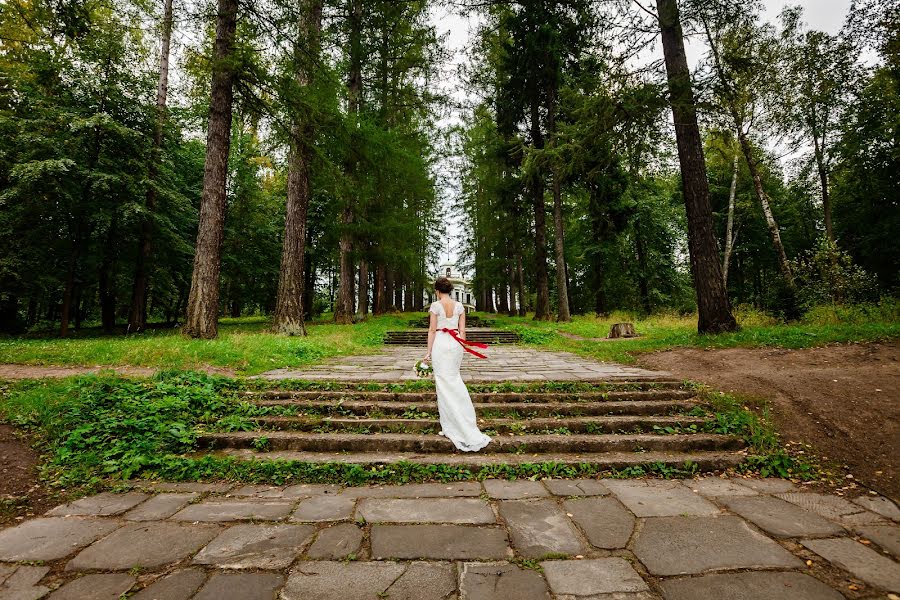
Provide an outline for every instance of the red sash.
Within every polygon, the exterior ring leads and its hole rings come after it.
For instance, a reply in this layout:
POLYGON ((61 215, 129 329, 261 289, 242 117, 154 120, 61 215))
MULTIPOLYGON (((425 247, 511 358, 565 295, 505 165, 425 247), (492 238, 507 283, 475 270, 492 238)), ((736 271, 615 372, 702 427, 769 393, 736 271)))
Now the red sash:
POLYGON ((488 345, 483 343, 473 342, 465 340, 459 337, 457 329, 440 328, 436 331, 442 331, 451 335, 456 341, 460 343, 465 351, 479 358, 485 359, 486 356, 469 348, 469 346, 483 349, 487 349, 488 345))

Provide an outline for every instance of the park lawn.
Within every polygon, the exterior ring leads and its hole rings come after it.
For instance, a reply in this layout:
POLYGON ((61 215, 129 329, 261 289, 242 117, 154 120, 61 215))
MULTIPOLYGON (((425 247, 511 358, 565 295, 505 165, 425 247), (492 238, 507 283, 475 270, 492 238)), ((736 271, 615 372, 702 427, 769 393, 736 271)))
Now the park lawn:
MULTIPOLYGON (((423 313, 398 313, 370 318, 354 325, 334 325, 326 317, 308 325, 309 336, 305 338, 277 335, 268 331, 269 321, 261 317, 221 320, 218 339, 198 340, 186 338, 177 330, 154 330, 138 335, 105 335, 89 328, 64 340, 49 334, 0 338, 0 363, 67 366, 129 366, 185 370, 215 367, 234 371, 237 375, 254 375, 268 370, 312 364, 335 355, 375 353, 380 350, 384 333, 389 330, 407 328, 410 320, 423 317, 423 313)), ((779 347, 797 349, 836 343, 882 341, 900 338, 900 302, 886 300, 878 304, 849 307, 820 307, 811 311, 799 322, 786 324, 754 310, 737 310, 741 331, 714 336, 697 335, 695 315, 659 314, 643 317, 626 313, 614 313, 606 317, 576 316, 570 323, 536 322, 529 317, 513 317, 480 313, 496 327, 518 331, 526 344, 543 349, 567 351, 606 362, 633 363, 641 353, 677 348, 779 347), (559 332, 590 338, 604 338, 612 324, 621 321, 633 322, 641 338, 611 341, 580 340, 563 337, 559 332)))
POLYGON ((740 309, 735 312, 741 329, 737 332, 714 335, 697 334, 697 315, 659 314, 644 317, 618 311, 606 317, 575 316, 571 322, 534 321, 529 317, 486 315, 497 327, 518 331, 526 344, 544 349, 567 351, 606 362, 634 363, 642 353, 689 347, 697 348, 768 347, 799 349, 839 343, 887 341, 900 338, 900 302, 886 300, 878 304, 849 307, 818 307, 808 312, 800 321, 786 324, 757 311, 740 309), (557 332, 562 332, 586 338, 605 338, 612 324, 625 321, 634 322, 639 338, 613 340, 583 340, 567 338, 557 332))
POLYGON ((186 338, 177 329, 155 330, 136 335, 106 335, 91 329, 64 339, 50 335, 0 338, 0 363, 17 364, 74 366, 133 366, 166 369, 201 369, 208 366, 230 369, 241 375, 253 375, 272 369, 310 364, 335 355, 372 353, 381 348, 384 331, 406 327, 409 320, 418 315, 408 313, 375 317, 351 326, 343 326, 324 321, 309 323, 307 337, 277 335, 268 331, 269 320, 260 317, 220 320, 219 337, 211 341, 186 338))

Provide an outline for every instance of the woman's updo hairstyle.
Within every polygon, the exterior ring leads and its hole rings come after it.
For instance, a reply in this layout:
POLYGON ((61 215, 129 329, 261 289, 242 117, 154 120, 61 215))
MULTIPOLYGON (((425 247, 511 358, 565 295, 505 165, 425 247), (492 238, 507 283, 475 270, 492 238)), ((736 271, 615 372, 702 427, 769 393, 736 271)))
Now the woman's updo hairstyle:
POLYGON ((445 277, 440 277, 435 280, 434 285, 435 290, 439 292, 449 294, 453 289, 453 284, 445 277))

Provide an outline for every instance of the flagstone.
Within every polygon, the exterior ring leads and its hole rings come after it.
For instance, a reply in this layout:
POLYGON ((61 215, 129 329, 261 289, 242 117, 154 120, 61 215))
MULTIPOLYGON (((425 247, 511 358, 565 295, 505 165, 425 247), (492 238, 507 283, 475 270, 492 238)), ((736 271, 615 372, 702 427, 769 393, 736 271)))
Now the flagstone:
POLYGON ((133 596, 128 600, 189 600, 203 584, 207 576, 204 570, 197 568, 186 568, 174 572, 156 581, 133 596))
POLYGON ((703 477, 705 478, 684 480, 683 484, 693 491, 707 497, 736 496, 753 496, 759 493, 755 490, 730 479, 725 479, 717 477, 703 477))
POLYGON ((294 503, 287 501, 251 499, 215 499, 189 505, 174 515, 174 519, 184 521, 221 522, 240 520, 279 520, 287 516, 294 507, 294 503))
POLYGON ((540 482, 536 481, 525 480, 521 481, 517 480, 513 481, 494 479, 487 479, 483 483, 485 489, 490 498, 505 500, 549 496, 549 492, 540 482))
POLYGON ((584 547, 572 525, 555 501, 543 499, 530 499, 528 500, 504 501, 499 504, 499 513, 506 523, 514 546, 519 554, 526 557, 537 558, 553 553, 576 555, 584 552, 584 547))
POLYGON ((460 595, 467 600, 550 600, 549 590, 546 582, 539 572, 531 569, 523 569, 507 562, 497 563, 473 563, 465 562, 460 566, 460 595))
POLYGON ((660 584, 667 600, 775 600, 779 599, 802 600, 843 600, 844 596, 821 582, 805 574, 788 572, 747 572, 730 574, 713 574, 697 577, 664 581, 660 584))
POLYGON ((123 573, 118 574, 92 574, 81 577, 63 586, 49 596, 49 600, 117 600, 132 588, 136 580, 133 576, 123 573))
POLYGON ((122 513, 132 508, 147 499, 149 495, 138 492, 129 492, 124 494, 104 493, 80 499, 74 502, 57 507, 47 512, 47 516, 110 516, 122 513))
POLYGON ((900 509, 894 502, 887 498, 879 496, 875 497, 869 496, 862 496, 853 500, 854 503, 870 511, 878 514, 888 519, 896 521, 900 521, 900 509))
POLYGON ((287 568, 302 551, 315 532, 315 527, 310 525, 268 524, 239 524, 231 527, 221 533, 196 555, 193 560, 194 564, 212 566, 229 569, 257 569, 274 570, 287 568))
POLYGON ((771 478, 764 478, 760 479, 752 478, 735 478, 734 481, 758 492, 766 494, 774 494, 798 491, 800 489, 791 482, 783 479, 771 478))
POLYGON ((895 558, 900 558, 900 526, 886 524, 882 525, 876 524, 874 525, 867 525, 859 526, 855 529, 863 536, 894 555, 895 558))
POLYGON ((357 512, 366 522, 421 523, 429 522, 436 523, 485 524, 497 522, 493 511, 486 501, 476 498, 388 499, 368 498, 360 501, 357 512))
POLYGON ((564 509, 585 534, 588 540, 593 546, 604 549, 625 548, 633 532, 635 521, 635 517, 615 499, 610 497, 593 497, 591 498, 577 498, 566 500, 563 505, 564 509))
POLYGON ((826 518, 849 524, 865 524, 883 521, 881 516, 868 511, 844 498, 825 494, 809 493, 788 493, 776 494, 777 497, 797 505, 803 508, 817 513, 826 518))
POLYGON ((281 600, 305 600, 312 598, 319 600, 374 600, 385 598, 392 600, 450 600, 456 588, 456 574, 454 566, 450 563, 414 562, 409 564, 390 562, 359 562, 307 561, 299 564, 291 573, 281 595, 281 600))
POLYGON ((215 572, 193 600, 274 600, 284 581, 284 576, 280 574, 268 573, 239 573, 215 572))
POLYGON ((358 553, 363 540, 363 530, 354 523, 342 523, 327 528, 320 531, 316 539, 307 552, 307 556, 312 559, 341 559, 358 553))
POLYGON ((694 493, 676 481, 656 481, 610 480, 604 483, 616 497, 633 513, 638 517, 697 516, 712 516, 720 514, 720 509, 704 498, 694 493))
POLYGON ((653 575, 675 575, 700 573, 711 570, 750 568, 788 568, 801 567, 803 563, 772 540, 752 529, 740 517, 728 516, 713 517, 670 517, 650 518, 645 521, 641 530, 636 536, 633 549, 634 553, 653 575))
POLYGON ((165 519, 170 517, 190 503, 198 499, 200 494, 195 492, 193 493, 161 493, 150 498, 127 513, 124 518, 128 520, 137 521, 148 521, 165 519))
POLYGON ((118 528, 119 524, 110 520, 51 517, 26 521, 20 525, 0 531, 0 560, 15 561, 44 560, 54 560, 64 558, 118 528))
POLYGON ((425 498, 458 497, 479 497, 482 492, 481 484, 477 482, 457 482, 455 483, 436 483, 410 484, 399 486, 360 487, 348 487, 340 495, 353 498, 425 498))
POLYGON ((541 564, 551 590, 559 600, 565 600, 588 597, 594 597, 604 594, 636 593, 649 591, 649 587, 628 561, 618 557, 567 561, 556 560, 544 561, 541 564))
POLYGON ((234 487, 234 483, 210 483, 188 482, 150 482, 147 487, 159 492, 175 492, 218 493, 226 493, 234 487))
POLYGON ((892 592, 900 592, 900 564, 849 538, 805 540, 802 544, 834 565, 849 572, 856 577, 870 584, 892 592))
POLYGON ((328 496, 317 496, 301 501, 291 517, 292 521, 315 522, 336 521, 352 519, 355 505, 355 499, 340 495, 328 496))
POLYGON ((591 479, 573 480, 550 479, 543 482, 546 487, 552 494, 560 496, 605 496, 610 494, 609 489, 605 486, 600 481, 591 479))
POLYGON ((373 525, 370 536, 372 557, 377 560, 392 558, 401 559, 472 560, 479 559, 499 559, 511 556, 505 531, 499 528, 487 527, 472 527, 460 525, 373 525))
POLYGON ((719 499, 732 511, 748 520, 767 532, 777 537, 826 536, 837 535, 844 532, 842 527, 812 512, 805 510, 778 498, 766 496, 746 497, 723 498, 719 499))
POLYGON ((49 572, 50 568, 42 566, 27 566, 3 565, 0 575, 2 582, 0 586, 0 598, 8 600, 36 600, 45 596, 51 591, 48 587, 38 585, 39 581, 49 572))
POLYGON ((85 549, 67 564, 66 570, 127 570, 135 567, 154 568, 177 562, 199 550, 219 533, 220 528, 214 525, 204 524, 184 524, 167 521, 129 524, 85 549))

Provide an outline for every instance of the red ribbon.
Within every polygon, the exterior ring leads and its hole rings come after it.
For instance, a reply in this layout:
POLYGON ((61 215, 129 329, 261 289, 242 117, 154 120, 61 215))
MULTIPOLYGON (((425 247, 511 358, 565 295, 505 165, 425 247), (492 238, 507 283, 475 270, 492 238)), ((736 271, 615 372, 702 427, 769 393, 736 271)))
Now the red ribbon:
POLYGON ((486 359, 486 356, 469 348, 469 346, 484 349, 488 348, 488 345, 483 343, 473 342, 463 339, 458 336, 458 329, 440 328, 436 331, 442 331, 451 335, 455 340, 461 344, 465 352, 467 352, 479 358, 486 359))

